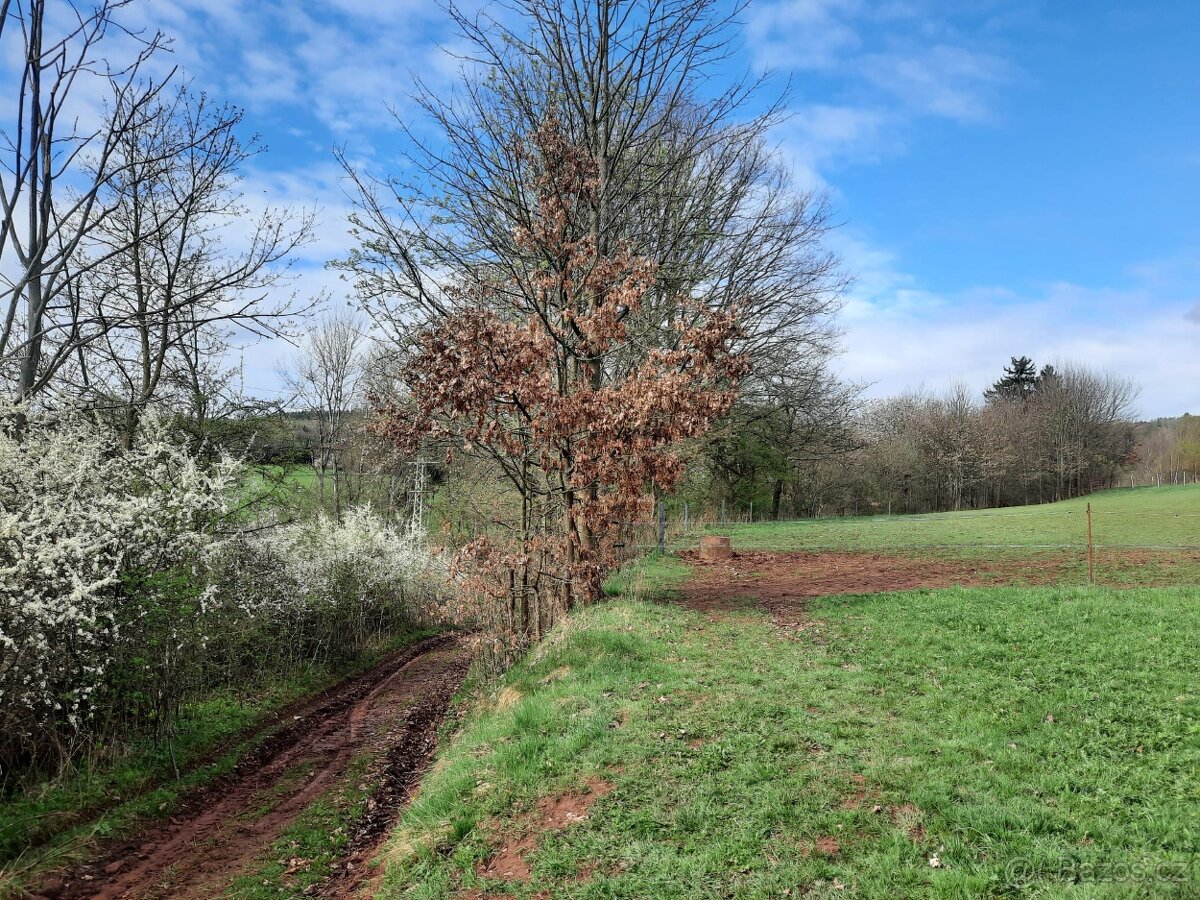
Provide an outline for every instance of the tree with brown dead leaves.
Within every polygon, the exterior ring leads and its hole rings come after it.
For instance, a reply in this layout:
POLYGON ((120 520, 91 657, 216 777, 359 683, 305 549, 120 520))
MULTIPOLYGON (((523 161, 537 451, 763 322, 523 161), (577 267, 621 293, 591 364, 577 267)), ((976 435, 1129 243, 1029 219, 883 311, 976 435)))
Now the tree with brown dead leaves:
POLYGON ((499 520, 460 553, 456 569, 463 579, 459 617, 486 620, 501 647, 509 649, 536 638, 563 612, 600 598, 603 577, 618 561, 632 522, 647 516, 655 492, 669 491, 682 475, 679 443, 698 436, 729 410, 749 362, 731 348, 741 333, 736 308, 703 311, 684 297, 676 302, 690 313, 669 323, 671 339, 656 347, 638 343, 625 324, 656 290, 656 266, 625 246, 606 254, 599 251, 594 233, 574 229, 581 206, 594 202, 596 160, 564 138, 552 114, 531 136, 522 152, 533 197, 531 218, 510 224, 531 265, 505 276, 494 272, 452 287, 458 310, 434 322, 421 333, 401 375, 412 401, 384 405, 377 429, 411 451, 438 439, 454 452, 487 456, 505 473, 521 505, 513 521, 499 520))

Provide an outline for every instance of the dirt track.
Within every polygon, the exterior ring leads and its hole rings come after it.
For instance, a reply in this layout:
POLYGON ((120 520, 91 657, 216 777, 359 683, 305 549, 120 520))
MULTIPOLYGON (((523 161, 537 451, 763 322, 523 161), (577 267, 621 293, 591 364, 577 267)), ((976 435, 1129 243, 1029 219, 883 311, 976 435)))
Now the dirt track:
POLYGON ((470 654, 461 639, 440 635, 401 651, 370 671, 348 681, 322 697, 247 756, 229 776, 187 798, 170 822, 151 827, 136 839, 113 848, 103 860, 46 883, 43 896, 67 898, 210 898, 222 895, 236 877, 257 861, 305 808, 339 782, 352 760, 363 754, 374 755, 373 773, 379 785, 368 802, 366 814, 351 828, 349 852, 318 892, 320 896, 339 897, 352 894, 363 876, 364 865, 422 772, 435 746, 437 728, 470 663, 470 654))

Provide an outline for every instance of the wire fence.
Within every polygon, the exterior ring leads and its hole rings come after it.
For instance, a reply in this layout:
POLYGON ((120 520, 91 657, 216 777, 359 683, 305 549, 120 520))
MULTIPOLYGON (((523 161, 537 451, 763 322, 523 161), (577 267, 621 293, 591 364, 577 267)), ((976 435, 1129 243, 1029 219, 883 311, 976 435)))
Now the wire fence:
POLYGON ((1200 512, 1165 510, 1094 510, 1090 502, 1077 509, 1052 511, 1048 509, 1008 510, 771 520, 755 519, 752 509, 737 517, 728 517, 723 510, 706 509, 694 514, 688 503, 669 511, 665 503, 658 503, 656 518, 629 523, 632 547, 643 553, 689 548, 704 534, 726 534, 749 549, 780 547, 802 552, 908 553, 939 552, 975 553, 985 551, 1078 554, 1077 561, 1087 566, 1088 580, 1094 583, 1097 565, 1114 563, 1131 564, 1129 555, 1137 552, 1173 555, 1177 561, 1193 565, 1200 576, 1200 512), (779 535, 755 526, 786 526, 787 533, 779 535))

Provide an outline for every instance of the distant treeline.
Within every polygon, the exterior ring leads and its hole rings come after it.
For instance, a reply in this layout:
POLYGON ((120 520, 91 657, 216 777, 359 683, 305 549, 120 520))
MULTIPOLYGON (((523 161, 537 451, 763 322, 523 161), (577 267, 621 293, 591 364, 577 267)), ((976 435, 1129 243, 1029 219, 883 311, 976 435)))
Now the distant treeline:
POLYGON ((1139 425, 1137 461, 1128 475, 1132 485, 1154 485, 1194 483, 1200 480, 1200 417, 1186 414, 1178 418, 1158 419, 1139 425))
POLYGON ((742 409, 737 427, 700 452, 687 496, 694 508, 726 506, 728 515, 746 516, 752 503, 758 519, 880 513, 911 513, 1014 505, 1059 500, 1118 485, 1140 460, 1139 430, 1130 417, 1138 389, 1130 378, 1073 364, 1037 369, 1028 357, 1014 358, 1002 377, 981 396, 959 385, 942 394, 914 393, 867 403, 840 423, 790 439, 787 417, 777 408, 742 409))

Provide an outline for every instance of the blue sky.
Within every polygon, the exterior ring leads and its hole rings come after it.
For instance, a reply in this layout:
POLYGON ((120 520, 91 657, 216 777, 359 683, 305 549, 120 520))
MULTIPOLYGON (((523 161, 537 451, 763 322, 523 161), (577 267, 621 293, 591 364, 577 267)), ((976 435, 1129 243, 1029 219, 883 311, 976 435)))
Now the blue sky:
MULTIPOLYGON (((1192 0, 1106 2, 1102 0, 965 0, 937 3, 920 0, 755 0, 746 13, 741 53, 730 65, 774 72, 776 88, 791 80, 791 117, 773 137, 803 185, 830 192, 842 223, 831 241, 857 280, 847 299, 842 370, 877 396, 922 386, 938 390, 957 378, 982 390, 1011 355, 1029 354, 1039 362, 1072 359, 1128 372, 1143 385, 1139 411, 1148 416, 1200 412, 1200 74, 1200 4, 1192 0)), ((380 172, 393 168, 400 138, 386 107, 416 118, 409 96, 414 71, 435 86, 452 81, 457 63, 441 49, 457 41, 435 4, 413 0, 335 0, 320 4, 276 0, 152 0, 137 13, 177 37, 175 57, 199 86, 241 105, 270 148, 249 173, 246 193, 255 201, 317 206, 320 237, 299 262, 297 289, 346 291, 322 263, 349 247, 344 218, 347 204, 330 151, 337 144, 380 172)), ((272 344, 246 350, 246 385, 266 394, 278 389, 274 366, 288 348, 272 344)))

